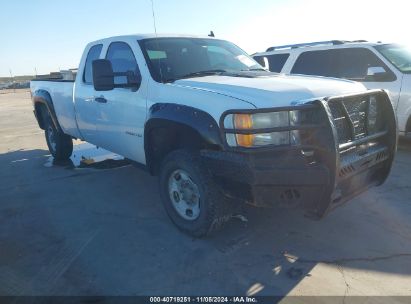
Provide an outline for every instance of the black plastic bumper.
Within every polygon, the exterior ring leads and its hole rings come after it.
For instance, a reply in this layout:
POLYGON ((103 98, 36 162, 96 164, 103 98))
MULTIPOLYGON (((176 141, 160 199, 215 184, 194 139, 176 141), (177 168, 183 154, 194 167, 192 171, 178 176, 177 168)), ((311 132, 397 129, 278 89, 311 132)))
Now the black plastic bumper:
POLYGON ((305 156, 297 151, 292 151, 276 153, 248 155, 217 151, 202 151, 203 159, 210 171, 220 182, 223 187, 234 196, 240 198, 257 207, 268 207, 278 205, 302 207, 311 215, 320 217, 329 211, 369 188, 383 182, 387 174, 388 153, 386 148, 381 148, 345 163, 346 165, 357 169, 346 170, 345 176, 341 177, 339 182, 335 185, 335 171, 329 169, 326 165, 313 162, 311 156, 305 156))

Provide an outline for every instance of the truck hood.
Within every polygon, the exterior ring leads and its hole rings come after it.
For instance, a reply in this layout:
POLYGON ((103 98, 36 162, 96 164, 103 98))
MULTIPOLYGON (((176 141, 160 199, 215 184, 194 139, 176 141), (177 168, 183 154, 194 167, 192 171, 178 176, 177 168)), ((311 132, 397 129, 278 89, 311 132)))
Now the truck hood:
POLYGON ((217 75, 193 78, 174 81, 174 85, 193 89, 204 90, 232 97, 252 104, 257 108, 264 108, 294 105, 312 99, 339 95, 351 93, 358 93, 366 90, 362 84, 352 81, 329 78, 314 76, 306 76, 300 75, 296 76, 292 76, 280 74, 271 74, 267 76, 245 77, 217 75))

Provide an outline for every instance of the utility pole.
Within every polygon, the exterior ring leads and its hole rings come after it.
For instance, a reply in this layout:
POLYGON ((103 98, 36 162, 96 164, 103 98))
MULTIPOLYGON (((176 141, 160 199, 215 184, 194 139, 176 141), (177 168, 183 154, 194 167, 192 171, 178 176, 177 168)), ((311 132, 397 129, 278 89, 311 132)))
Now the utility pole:
POLYGON ((10 68, 9 71, 12 83, 13 91, 15 94, 15 83, 14 78, 12 72, 12 71, 10 68))

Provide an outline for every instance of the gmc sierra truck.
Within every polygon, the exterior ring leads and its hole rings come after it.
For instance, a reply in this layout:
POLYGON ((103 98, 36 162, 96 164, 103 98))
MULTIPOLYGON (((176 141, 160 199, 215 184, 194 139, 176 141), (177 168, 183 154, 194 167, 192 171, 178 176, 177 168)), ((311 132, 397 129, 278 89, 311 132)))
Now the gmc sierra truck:
POLYGON ((219 228, 230 219, 237 204, 247 203, 260 207, 279 205, 299 206, 311 217, 320 218, 336 207, 369 188, 383 183, 388 176, 396 150, 397 128, 393 109, 386 92, 382 90, 367 91, 362 84, 351 81, 312 76, 288 76, 267 71, 237 46, 229 42, 215 38, 172 35, 132 35, 108 38, 87 44, 75 78, 32 80, 31 89, 34 112, 40 128, 44 130, 48 148, 55 159, 69 159, 73 149, 72 138, 80 139, 119 154, 144 166, 151 174, 159 176, 160 193, 166 212, 178 228, 196 237, 203 236, 219 228))

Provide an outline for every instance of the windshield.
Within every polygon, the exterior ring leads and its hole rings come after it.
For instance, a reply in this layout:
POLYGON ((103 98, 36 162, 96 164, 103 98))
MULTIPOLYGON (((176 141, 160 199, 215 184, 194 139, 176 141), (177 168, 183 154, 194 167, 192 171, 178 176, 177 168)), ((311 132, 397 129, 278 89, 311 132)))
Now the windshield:
POLYGON ((220 74, 226 71, 231 72, 255 70, 265 70, 258 63, 237 46, 227 41, 203 38, 158 38, 141 40, 140 45, 147 61, 153 79, 159 82, 165 82, 172 81, 190 76, 195 77, 204 76, 212 74, 220 74))
POLYGON ((411 49, 404 46, 393 44, 387 44, 385 45, 377 46, 375 47, 380 53, 403 73, 411 73, 411 49))

